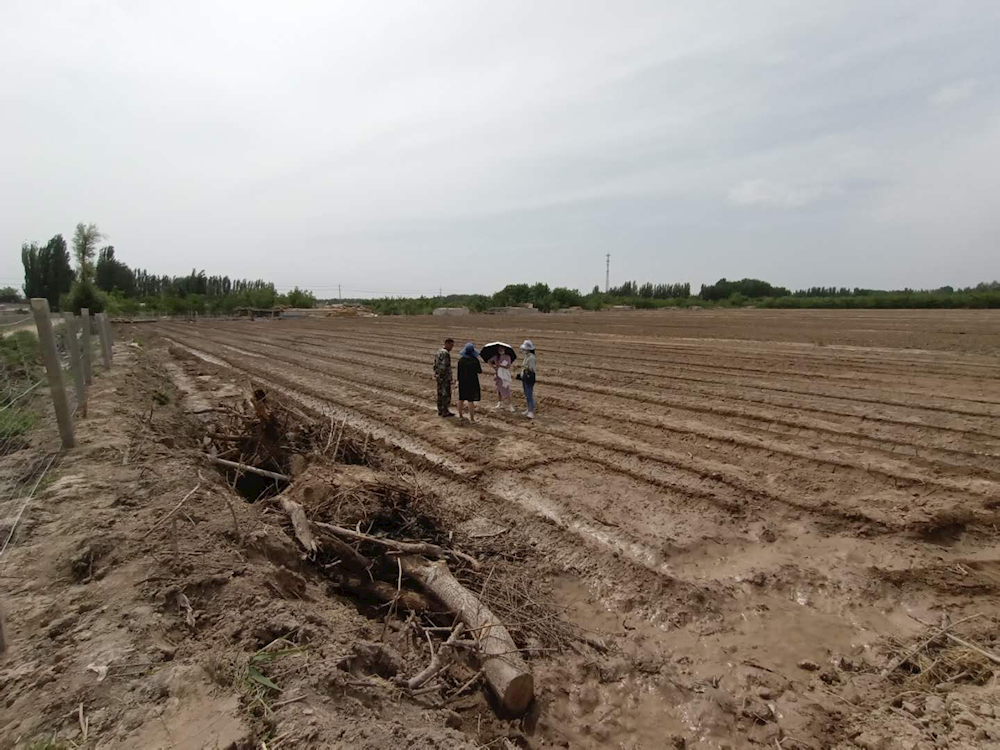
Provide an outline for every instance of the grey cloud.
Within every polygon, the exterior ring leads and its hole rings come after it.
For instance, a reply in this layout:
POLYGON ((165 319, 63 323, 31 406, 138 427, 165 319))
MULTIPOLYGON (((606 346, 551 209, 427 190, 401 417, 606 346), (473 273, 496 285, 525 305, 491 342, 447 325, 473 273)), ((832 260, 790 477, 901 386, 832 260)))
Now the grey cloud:
POLYGON ((790 286, 970 283, 1000 274, 990 251, 1000 223, 988 197, 996 194, 997 141, 1000 4, 985 0, 924 4, 896 1, 824 4, 791 2, 671 4, 648 0, 611 4, 594 0, 538 3, 443 0, 418 4, 220 2, 163 4, 15 0, 4 7, 0 27, 0 137, 5 175, 0 187, 0 282, 20 279, 19 242, 70 232, 77 221, 97 221, 129 262, 170 274, 199 269, 273 278, 281 284, 378 290, 493 289, 506 283, 536 279, 586 288, 603 278, 603 254, 611 251, 615 278, 709 281, 720 276, 759 275, 790 286))
POLYGON ((942 87, 933 93, 929 98, 931 104, 938 107, 949 106, 956 104, 972 97, 976 93, 979 83, 976 79, 970 78, 965 80, 954 82, 942 87))
POLYGON ((839 186, 831 185, 787 184, 773 182, 762 179, 744 181, 729 191, 729 200, 736 205, 750 206, 754 205, 773 206, 784 208, 800 208, 829 197, 840 195, 843 191, 839 186))

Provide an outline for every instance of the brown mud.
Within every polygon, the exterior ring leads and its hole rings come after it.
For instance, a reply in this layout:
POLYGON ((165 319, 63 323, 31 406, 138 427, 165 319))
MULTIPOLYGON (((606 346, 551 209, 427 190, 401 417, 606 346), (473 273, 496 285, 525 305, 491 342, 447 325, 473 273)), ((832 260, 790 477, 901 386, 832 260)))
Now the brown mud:
POLYGON ((80 743, 78 703, 93 717, 87 742, 96 747, 212 747, 205 739, 236 746, 439 747, 845 747, 888 748, 987 747, 1000 742, 1000 699, 995 680, 1000 584, 1000 316, 990 312, 701 311, 544 316, 176 323, 125 329, 137 343, 100 387, 114 388, 116 406, 96 397, 84 447, 64 459, 7 561, 11 635, 19 650, 1 663, 3 736, 24 744, 47 733, 80 743), (234 494, 204 460, 198 432, 220 404, 246 393, 252 381, 321 424, 344 423, 427 495, 441 524, 464 549, 532 573, 530 596, 576 636, 549 641, 526 625, 517 633, 535 675, 537 702, 524 720, 499 719, 481 688, 455 702, 401 694, 365 659, 351 676, 335 665, 361 643, 388 644, 400 655, 393 668, 412 674, 426 663, 426 654, 405 648, 304 561, 285 518, 259 503, 234 506, 254 543, 238 540, 229 511, 234 494), (531 338, 539 348, 538 419, 492 411, 492 377, 483 375, 484 407, 476 425, 435 417, 430 359, 445 335, 477 342, 531 338), (282 656, 267 662, 283 695, 257 706, 231 675, 277 639, 282 656), (182 524, 178 556, 169 524, 152 528, 200 479, 210 480, 182 524), (178 592, 188 597, 197 616, 193 631, 177 610, 178 592), (170 396, 142 423, 155 392, 170 396), (958 624, 918 649, 944 622, 958 624), (297 575, 275 588, 278 567, 297 575), (99 684, 90 663, 111 665, 99 684))

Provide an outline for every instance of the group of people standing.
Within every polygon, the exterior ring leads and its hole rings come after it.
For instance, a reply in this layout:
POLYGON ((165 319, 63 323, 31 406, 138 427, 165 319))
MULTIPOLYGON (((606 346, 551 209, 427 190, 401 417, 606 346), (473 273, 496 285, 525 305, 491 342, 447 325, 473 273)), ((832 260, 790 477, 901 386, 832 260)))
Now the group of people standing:
MULTIPOLYGON (((534 344, 526 339, 519 348, 524 356, 516 374, 512 373, 517 356, 511 347, 501 342, 495 342, 484 347, 482 352, 477 352, 474 343, 470 342, 463 347, 457 364, 458 396, 458 417, 463 418, 467 407, 470 422, 474 422, 476 405, 481 399, 479 375, 483 372, 480 359, 493 367, 495 384, 498 397, 496 409, 507 409, 511 412, 516 412, 512 400, 512 383, 514 379, 521 380, 527 408, 521 413, 529 419, 534 419, 535 406, 533 394, 537 371, 537 358, 534 344)), ((439 417, 455 417, 451 409, 453 375, 451 364, 451 352, 454 346, 454 340, 448 337, 435 357, 434 372, 437 385, 437 408, 439 417)))

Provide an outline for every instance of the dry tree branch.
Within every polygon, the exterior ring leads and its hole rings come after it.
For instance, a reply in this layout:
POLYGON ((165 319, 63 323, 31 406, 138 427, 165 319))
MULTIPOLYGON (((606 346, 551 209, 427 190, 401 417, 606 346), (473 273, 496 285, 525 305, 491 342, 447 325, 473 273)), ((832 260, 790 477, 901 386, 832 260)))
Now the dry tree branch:
POLYGON ((406 685, 410 690, 414 690, 422 686, 444 668, 441 657, 443 650, 451 648, 456 640, 461 634, 464 627, 464 623, 460 622, 453 628, 448 639, 435 651, 429 635, 427 637, 432 656, 431 660, 427 667, 416 675, 407 681, 406 685))
POLYGON ((153 531, 175 515, 175 514, 191 496, 193 496, 201 486, 200 481, 196 486, 183 497, 180 502, 158 521, 154 525, 149 531, 153 531))
POLYGON ((402 542, 381 537, 377 537, 341 527, 321 522, 315 522, 316 526, 338 536, 356 541, 363 541, 377 544, 404 554, 428 555, 439 558, 452 557, 468 562, 472 567, 478 570, 481 564, 474 558, 464 553, 453 550, 447 550, 435 544, 427 543, 402 542))

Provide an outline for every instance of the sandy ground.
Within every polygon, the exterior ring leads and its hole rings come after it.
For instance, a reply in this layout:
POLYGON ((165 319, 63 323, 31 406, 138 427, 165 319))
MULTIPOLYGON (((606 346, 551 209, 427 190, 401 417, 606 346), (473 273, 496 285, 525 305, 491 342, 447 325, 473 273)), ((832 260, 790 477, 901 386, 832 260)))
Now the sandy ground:
MULTIPOLYGON (((98 581, 65 581, 65 592, 44 587, 67 573, 44 551, 53 533, 71 523, 77 545, 97 520, 118 516, 99 501, 68 504, 80 491, 57 482, 43 493, 45 511, 10 558, 32 581, 13 591, 14 640, 48 627, 76 599, 105 627, 118 598, 141 613, 115 613, 137 650, 155 650, 151 636, 170 619, 169 642, 193 642, 189 654, 141 678, 165 680, 162 696, 130 698, 145 707, 177 699, 175 720, 188 727, 194 716, 219 716, 228 741, 251 741, 259 728, 241 696, 206 678, 175 678, 198 689, 175 696, 167 676, 180 667, 202 669, 205 648, 253 648, 247 637, 216 641, 202 630, 184 640, 171 596, 203 585, 210 621, 215 597, 240 600, 239 611, 268 606, 326 623, 312 637, 333 652, 368 634, 369 622, 318 591, 305 603, 266 596, 269 558, 254 561, 233 539, 218 547, 229 514, 221 497, 195 517, 187 549, 209 558, 193 563, 189 576, 225 577, 149 588, 150 540, 135 537, 190 489, 198 458, 151 441, 120 470, 129 422, 148 409, 150 389, 168 391, 180 406, 158 435, 190 432, 190 414, 252 379, 322 420, 342 418, 404 460, 450 516, 508 529, 510 543, 524 545, 554 608, 612 646, 607 654, 568 648, 535 653, 538 702, 527 722, 494 723, 485 704, 455 708, 457 719, 405 700, 392 709, 367 697, 351 716, 348 736, 333 737, 316 713, 272 716, 272 736, 304 737, 302 723, 318 725, 312 746, 365 746, 357 726, 371 727, 373 743, 392 737, 393 722, 442 746, 603 747, 851 747, 878 748, 990 747, 1000 744, 1000 702, 990 659, 970 648, 958 654, 943 636, 898 665, 892 659, 919 645, 946 616, 968 644, 996 649, 1000 572, 996 526, 1000 504, 1000 315, 992 312, 701 311, 497 317, 203 322, 141 326, 124 333, 142 345, 140 361, 122 363, 124 401, 120 439, 103 430, 85 457, 63 459, 62 480, 78 471, 114 497, 137 485, 123 538, 135 540, 111 554, 123 563, 98 581), (539 350, 538 419, 484 409, 478 424, 436 418, 430 360, 447 334, 459 343, 532 338, 539 350), (236 582, 229 545, 249 559, 236 582), (107 593, 105 610, 88 605, 95 585, 107 593), (96 452, 118 467, 98 469, 96 452)), ((82 691, 92 653, 78 654, 67 645, 63 651, 40 647, 29 668, 5 662, 4 739, 70 724, 76 719, 53 719, 55 708, 73 711, 79 695, 52 697, 53 710, 31 717, 45 683, 31 680, 70 662, 82 691)), ((124 721, 115 713, 121 746, 167 747, 152 720, 124 721)), ((344 699, 321 680, 305 685, 330 717, 343 719, 344 699)), ((492 376, 483 374, 484 406, 491 407, 492 376)), ((82 626, 56 628, 55 643, 82 626)))

